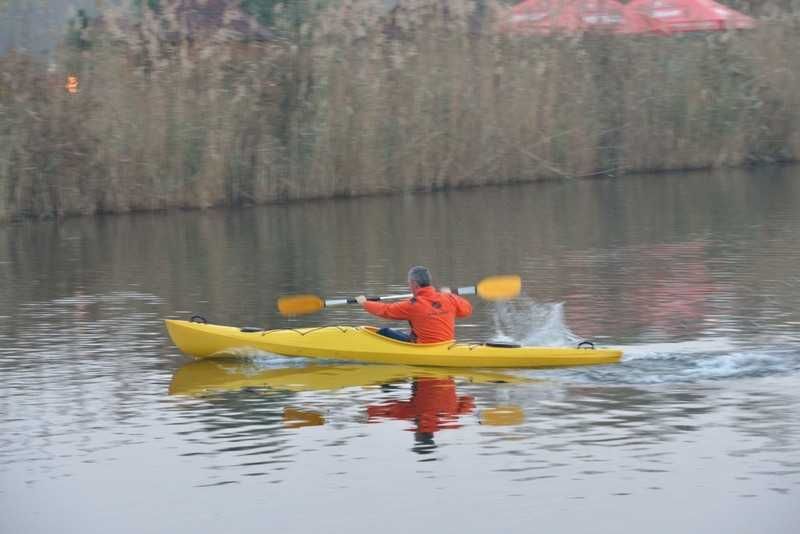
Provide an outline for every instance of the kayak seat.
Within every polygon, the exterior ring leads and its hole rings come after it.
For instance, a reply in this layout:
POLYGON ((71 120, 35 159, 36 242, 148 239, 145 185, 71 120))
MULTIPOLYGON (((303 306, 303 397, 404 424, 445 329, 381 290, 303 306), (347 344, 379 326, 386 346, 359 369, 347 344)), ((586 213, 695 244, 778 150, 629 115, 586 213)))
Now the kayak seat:
POLYGON ((384 327, 385 328, 380 328, 377 332, 379 335, 399 341, 409 343, 413 343, 414 341, 411 335, 407 332, 395 329, 384 327))

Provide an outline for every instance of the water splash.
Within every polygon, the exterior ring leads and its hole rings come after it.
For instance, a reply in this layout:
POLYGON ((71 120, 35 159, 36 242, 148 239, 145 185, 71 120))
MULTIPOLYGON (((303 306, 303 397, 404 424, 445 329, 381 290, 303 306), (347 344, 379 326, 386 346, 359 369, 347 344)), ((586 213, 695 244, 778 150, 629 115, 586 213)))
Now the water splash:
POLYGON ((498 302, 492 314, 495 332, 493 339, 497 341, 513 342, 525 345, 546 346, 569 346, 581 341, 580 337, 573 333, 566 324, 564 316, 564 303, 538 303, 529 298, 521 298, 511 302, 498 302))

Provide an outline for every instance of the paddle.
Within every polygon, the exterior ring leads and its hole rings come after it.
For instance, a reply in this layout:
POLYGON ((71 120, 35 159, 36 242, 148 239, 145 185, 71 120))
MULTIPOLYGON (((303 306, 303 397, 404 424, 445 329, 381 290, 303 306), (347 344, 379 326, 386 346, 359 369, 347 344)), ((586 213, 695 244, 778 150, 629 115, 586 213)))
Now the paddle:
MULTIPOLYGON (((453 293, 460 295, 476 294, 485 300, 496 301, 514 298, 521 292, 521 278, 517 275, 499 275, 485 278, 480 281, 474 286, 461 287, 454 289, 453 293)), ((344 304, 356 304, 356 298, 326 299, 314 294, 301 294, 282 297, 278 299, 277 305, 280 313, 286 316, 304 315, 320 311, 326 307, 344 304)), ((376 301, 400 299, 413 297, 411 293, 393 295, 368 297, 367 300, 376 301)))

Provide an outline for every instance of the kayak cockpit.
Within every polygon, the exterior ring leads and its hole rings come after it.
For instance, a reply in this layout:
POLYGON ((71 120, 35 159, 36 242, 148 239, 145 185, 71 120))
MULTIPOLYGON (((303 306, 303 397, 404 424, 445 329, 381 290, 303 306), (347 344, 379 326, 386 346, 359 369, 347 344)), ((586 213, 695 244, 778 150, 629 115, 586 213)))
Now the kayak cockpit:
POLYGON ((456 344, 455 340, 446 341, 434 343, 422 343, 406 342, 398 340, 379 334, 379 328, 372 326, 360 326, 355 328, 362 332, 363 332, 380 339, 380 340, 394 343, 408 347, 423 347, 427 348, 432 347, 439 347, 456 344))

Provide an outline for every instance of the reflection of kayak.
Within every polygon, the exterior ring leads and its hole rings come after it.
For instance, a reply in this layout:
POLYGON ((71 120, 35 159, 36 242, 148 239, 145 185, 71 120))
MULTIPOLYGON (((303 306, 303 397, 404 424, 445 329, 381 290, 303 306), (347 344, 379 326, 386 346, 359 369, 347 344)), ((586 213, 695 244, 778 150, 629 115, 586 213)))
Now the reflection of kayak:
POLYGON ((294 391, 327 390, 402 382, 415 378, 451 378, 462 379, 477 383, 524 382, 529 380, 499 373, 441 368, 430 368, 384 365, 313 365, 301 367, 262 369, 241 360, 212 359, 191 362, 179 368, 173 376, 169 389, 169 394, 182 395, 195 395, 210 391, 234 391, 248 387, 269 387, 274 389, 294 391))
POLYGON ((453 342, 426 344, 405 343, 379 335, 374 327, 328 326, 324 327, 257 331, 244 331, 240 328, 176 320, 165 320, 172 341, 185 353, 198 358, 222 355, 246 355, 263 351, 281 355, 337 359, 389 364, 459 367, 504 367, 511 368, 568 366, 619 362, 622 351, 609 349, 546 347, 504 347, 453 342))

